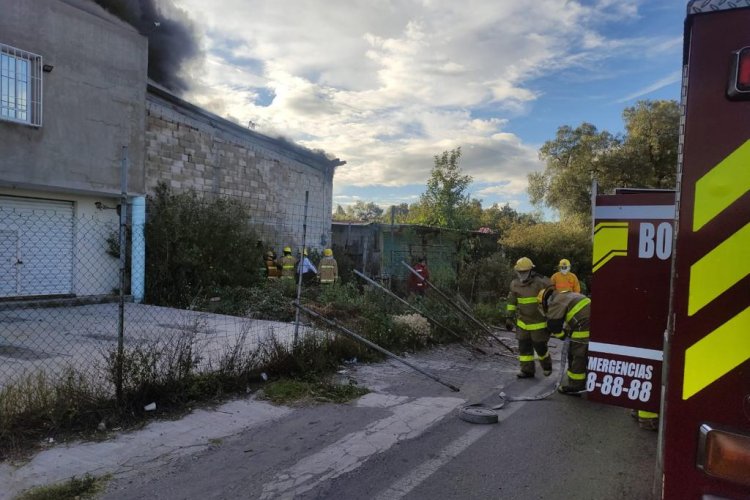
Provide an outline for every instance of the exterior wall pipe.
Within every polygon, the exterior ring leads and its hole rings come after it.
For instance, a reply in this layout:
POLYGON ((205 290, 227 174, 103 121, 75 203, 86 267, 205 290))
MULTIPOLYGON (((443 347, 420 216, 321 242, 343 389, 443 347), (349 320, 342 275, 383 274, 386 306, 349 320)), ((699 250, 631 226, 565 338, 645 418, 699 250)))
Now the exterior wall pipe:
POLYGON ((144 196, 137 196, 132 198, 131 204, 132 208, 132 216, 131 257, 131 291, 134 302, 140 303, 144 300, 145 292, 145 255, 146 245, 144 229, 145 221, 145 209, 146 205, 144 196))

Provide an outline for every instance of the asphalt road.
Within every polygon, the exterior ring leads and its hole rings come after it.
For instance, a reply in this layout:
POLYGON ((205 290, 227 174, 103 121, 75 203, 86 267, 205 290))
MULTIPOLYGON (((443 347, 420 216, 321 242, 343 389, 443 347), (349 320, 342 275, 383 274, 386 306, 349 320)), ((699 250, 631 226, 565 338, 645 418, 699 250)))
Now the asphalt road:
MULTIPOLYGON (((161 457, 150 466, 116 474, 103 497, 111 499, 184 498, 419 499, 644 499, 651 498, 657 434, 639 429, 626 409, 591 403, 582 398, 555 394, 542 401, 509 403, 499 411, 500 423, 492 425, 469 424, 457 418, 457 408, 466 401, 497 404, 499 391, 514 395, 531 395, 547 391, 555 377, 515 380, 516 362, 496 347, 496 354, 474 358, 456 347, 418 354, 409 359, 462 389, 458 394, 396 363, 349 367, 347 375, 374 392, 351 404, 299 407, 276 420, 211 443, 195 453, 161 457)), ((556 345, 552 356, 560 355, 556 345)))

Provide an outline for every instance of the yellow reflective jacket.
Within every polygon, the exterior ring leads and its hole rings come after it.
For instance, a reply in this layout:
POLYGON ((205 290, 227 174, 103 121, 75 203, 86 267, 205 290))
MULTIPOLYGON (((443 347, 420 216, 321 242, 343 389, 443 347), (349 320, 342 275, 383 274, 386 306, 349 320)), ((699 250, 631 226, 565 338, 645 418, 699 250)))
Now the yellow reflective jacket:
POLYGON ((567 324, 567 329, 570 333, 572 339, 587 340, 589 336, 590 310, 591 300, 584 295, 574 292, 555 292, 549 300, 546 314, 548 322, 548 328, 551 334, 558 338, 564 337, 563 327, 567 324))
POLYGON ((297 263, 297 259, 291 255, 285 255, 277 261, 277 265, 281 266, 281 278, 294 278, 295 274, 295 268, 297 263))
POLYGON ((507 305, 507 313, 516 315, 516 325, 526 330, 538 330, 546 328, 546 321, 544 316, 539 309, 537 302, 537 296, 539 292, 551 284, 550 279, 544 276, 533 273, 531 278, 525 282, 515 279, 511 282, 507 305))
POLYGON ((320 259, 319 266, 318 265, 319 271, 320 283, 334 283, 338 278, 338 268, 337 263, 334 257, 330 256, 326 256, 320 259))

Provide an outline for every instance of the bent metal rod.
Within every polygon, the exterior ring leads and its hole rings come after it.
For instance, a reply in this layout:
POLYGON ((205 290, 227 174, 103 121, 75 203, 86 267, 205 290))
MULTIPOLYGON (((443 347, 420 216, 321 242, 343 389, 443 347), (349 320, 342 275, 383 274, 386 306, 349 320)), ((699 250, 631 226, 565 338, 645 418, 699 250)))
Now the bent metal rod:
POLYGON ((311 316, 321 320, 330 325, 336 328, 355 340, 362 343, 371 348, 387 356, 396 360, 417 371, 439 383, 449 388, 455 392, 459 392, 458 388, 442 380, 419 367, 400 357, 390 352, 346 328, 335 321, 327 318, 303 306, 296 301, 292 303, 295 307, 311 316))
MULTIPOLYGON (((467 341, 457 333, 428 315, 381 285, 357 270, 352 270, 355 274, 363 279, 367 282, 396 300, 405 305, 431 322, 436 326, 444 330, 460 341, 462 346, 466 347, 467 341)), ((486 352, 479 348, 468 343, 468 347, 482 354, 487 354, 486 352)))
POLYGON ((494 334, 487 326, 480 322, 472 315, 460 307, 433 284, 428 280, 423 277, 414 269, 405 262, 400 262, 413 274, 423 281, 451 306, 476 324, 486 332, 489 336, 493 338, 502 345, 510 352, 514 353, 513 349, 503 342, 503 340, 494 334))

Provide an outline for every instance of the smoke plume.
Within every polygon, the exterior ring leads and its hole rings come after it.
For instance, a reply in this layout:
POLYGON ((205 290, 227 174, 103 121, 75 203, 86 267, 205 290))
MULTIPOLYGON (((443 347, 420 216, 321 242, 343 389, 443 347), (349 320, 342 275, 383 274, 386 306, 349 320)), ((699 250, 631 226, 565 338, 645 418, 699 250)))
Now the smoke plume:
POLYGON ((178 75, 183 63, 198 55, 199 51, 198 42, 185 13, 174 6, 170 0, 156 0, 93 0, 111 13, 135 27, 140 33, 148 38, 149 45, 148 56, 148 77, 174 92, 181 93, 188 89, 188 83, 178 75))

